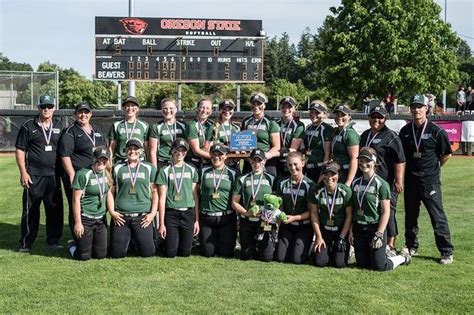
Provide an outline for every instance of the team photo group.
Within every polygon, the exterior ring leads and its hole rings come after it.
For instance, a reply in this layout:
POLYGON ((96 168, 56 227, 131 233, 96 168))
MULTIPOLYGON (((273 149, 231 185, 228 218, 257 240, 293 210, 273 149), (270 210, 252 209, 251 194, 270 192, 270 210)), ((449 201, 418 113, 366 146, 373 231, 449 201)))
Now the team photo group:
POLYGON ((21 125, 16 142, 16 158, 23 187, 21 229, 18 252, 30 253, 39 231, 40 205, 44 205, 48 248, 60 250, 64 219, 63 190, 67 199, 71 237, 66 249, 77 260, 87 260, 93 258, 123 258, 132 250, 139 256, 190 257, 194 245, 198 244, 200 255, 207 257, 239 257, 243 260, 277 261, 297 264, 310 263, 318 267, 347 267, 353 253, 357 267, 382 271, 392 270, 401 265, 408 265, 418 253, 418 219, 422 202, 430 217, 441 264, 453 263, 453 249, 447 217, 443 208, 440 172, 452 153, 447 133, 428 119, 429 105, 423 94, 414 95, 409 103, 412 119, 397 133, 387 127, 388 113, 383 106, 373 107, 368 114, 370 128, 359 135, 353 127, 350 106, 343 104, 332 108, 320 100, 312 101, 307 109, 310 122, 306 125, 296 118, 295 111, 305 110, 290 95, 279 102, 281 116, 275 120, 264 113, 268 99, 263 93, 256 92, 250 96, 251 114, 237 124, 233 119, 236 104, 230 99, 220 101, 216 120, 207 119, 214 113, 211 98, 203 98, 197 102, 195 118, 187 122, 178 120, 176 101, 166 98, 161 101, 162 120, 150 125, 139 118, 140 102, 134 97, 125 98, 122 105, 124 118, 113 123, 107 134, 91 124, 93 111, 87 103, 76 105, 75 122, 66 127, 54 118, 55 98, 43 94, 38 103, 38 115, 21 125), (232 133, 252 129, 257 139, 257 148, 246 154, 229 150, 232 133), (397 199, 403 192, 405 210, 404 227, 398 226, 396 218, 397 199), (330 111, 334 118, 333 128, 327 121, 330 111), (395 248, 399 231, 403 239, 395 248))

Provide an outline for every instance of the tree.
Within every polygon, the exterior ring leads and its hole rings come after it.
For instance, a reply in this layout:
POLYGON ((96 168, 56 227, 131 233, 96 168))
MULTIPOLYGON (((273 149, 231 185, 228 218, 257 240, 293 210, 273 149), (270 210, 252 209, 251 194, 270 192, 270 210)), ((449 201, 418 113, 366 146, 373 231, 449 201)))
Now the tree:
POLYGON ((33 69, 30 64, 26 63, 20 63, 14 62, 9 60, 9 58, 5 56, 0 51, 0 70, 19 71, 33 71, 33 69))
POLYGON ((450 83, 458 79, 457 62, 455 51, 458 40, 448 24, 444 23, 438 16, 442 9, 431 0, 342 0, 342 5, 337 8, 333 7, 329 10, 334 14, 327 17, 319 33, 319 56, 325 77, 325 82, 332 91, 341 97, 351 96, 360 99, 367 91, 382 97, 388 87, 393 86, 399 96, 406 96, 421 92, 427 89, 431 91, 440 91, 450 83))
POLYGON ((290 44, 289 35, 284 32, 279 40, 276 36, 271 39, 266 38, 265 53, 264 51, 265 57, 264 70, 266 83, 269 84, 277 79, 286 79, 291 82, 295 82, 299 76, 296 66, 295 60, 296 54, 296 48, 294 44, 290 44))

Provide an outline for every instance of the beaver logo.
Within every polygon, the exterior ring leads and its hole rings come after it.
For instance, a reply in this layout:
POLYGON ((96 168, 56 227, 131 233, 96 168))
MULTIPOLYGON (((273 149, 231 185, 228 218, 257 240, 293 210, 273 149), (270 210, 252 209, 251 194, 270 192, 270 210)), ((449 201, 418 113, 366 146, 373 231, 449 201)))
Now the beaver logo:
POLYGON ((136 18, 125 18, 120 20, 124 27, 127 32, 134 35, 142 35, 145 31, 148 25, 148 23, 140 19, 136 18))

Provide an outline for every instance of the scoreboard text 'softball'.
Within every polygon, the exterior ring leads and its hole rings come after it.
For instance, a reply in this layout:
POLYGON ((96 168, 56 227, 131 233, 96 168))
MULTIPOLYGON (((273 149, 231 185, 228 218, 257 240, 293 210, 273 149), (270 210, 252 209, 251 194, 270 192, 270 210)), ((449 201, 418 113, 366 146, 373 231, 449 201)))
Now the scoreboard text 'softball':
POLYGON ((173 82, 241 82, 256 83, 263 82, 263 52, 264 38, 261 31, 261 21, 239 20, 225 20, 150 18, 114 18, 110 17, 102 18, 96 18, 95 55, 95 78, 102 80, 143 80, 173 82))

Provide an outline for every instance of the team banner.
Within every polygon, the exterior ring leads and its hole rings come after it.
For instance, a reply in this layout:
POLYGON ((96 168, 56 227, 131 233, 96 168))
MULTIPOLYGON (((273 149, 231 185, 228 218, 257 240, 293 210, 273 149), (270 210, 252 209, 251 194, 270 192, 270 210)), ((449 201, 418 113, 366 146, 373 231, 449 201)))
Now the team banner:
POLYGON ((189 36, 227 36, 262 37, 262 20, 256 20, 213 19, 203 18, 159 18, 137 17, 95 17, 95 35, 141 35, 145 36, 162 35, 178 36, 176 35, 189 36))
POLYGON ((445 130, 448 134, 449 140, 451 142, 461 142, 462 124, 460 121, 436 121, 435 123, 445 130))

